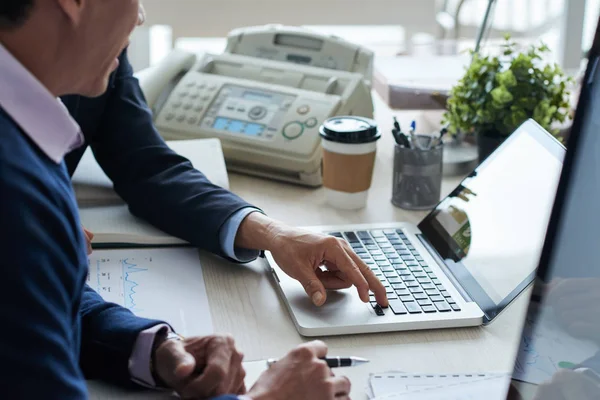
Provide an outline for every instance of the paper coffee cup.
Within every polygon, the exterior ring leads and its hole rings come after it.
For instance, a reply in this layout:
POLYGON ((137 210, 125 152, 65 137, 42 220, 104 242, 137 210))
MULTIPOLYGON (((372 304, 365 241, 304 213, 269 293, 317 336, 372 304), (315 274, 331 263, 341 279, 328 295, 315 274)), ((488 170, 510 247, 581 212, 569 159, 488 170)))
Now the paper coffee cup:
POLYGON ((322 138, 323 156, 323 182, 327 203, 336 208, 351 210, 365 207, 369 190, 371 185, 376 152, 376 144, 381 136, 376 124, 373 120, 367 118, 348 116, 331 118, 324 122, 320 129, 320 134, 322 138))

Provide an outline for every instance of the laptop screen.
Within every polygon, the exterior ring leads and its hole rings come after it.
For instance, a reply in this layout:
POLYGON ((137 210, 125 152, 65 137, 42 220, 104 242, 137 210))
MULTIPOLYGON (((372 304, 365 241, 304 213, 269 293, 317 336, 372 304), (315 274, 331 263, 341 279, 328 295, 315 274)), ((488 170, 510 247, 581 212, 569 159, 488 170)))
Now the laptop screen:
MULTIPOLYGON (((539 399, 554 398, 553 394, 570 394, 560 398, 576 398, 580 400, 600 399, 600 280, 600 155, 600 30, 599 26, 568 146, 568 151, 545 244, 539 266, 538 274, 521 339, 520 347, 513 372, 513 379, 527 383, 518 385, 525 399, 530 398, 525 394, 534 391, 539 399), (531 391, 532 385, 541 385, 531 391)), ((508 398, 518 398, 514 394, 508 398)))
POLYGON ((533 280, 540 254, 562 167, 564 147, 533 121, 528 121, 518 128, 500 148, 488 158, 424 219, 419 226, 425 237, 443 259, 450 271, 473 300, 477 302, 489 321, 493 318, 533 280))

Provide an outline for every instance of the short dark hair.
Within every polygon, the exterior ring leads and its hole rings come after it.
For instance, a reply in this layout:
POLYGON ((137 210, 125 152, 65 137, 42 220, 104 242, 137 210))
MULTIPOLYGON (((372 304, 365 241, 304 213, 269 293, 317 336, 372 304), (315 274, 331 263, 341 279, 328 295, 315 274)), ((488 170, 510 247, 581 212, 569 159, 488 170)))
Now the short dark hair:
POLYGON ((35 0, 0 0, 0 30, 9 30, 20 26, 27 18, 35 0))

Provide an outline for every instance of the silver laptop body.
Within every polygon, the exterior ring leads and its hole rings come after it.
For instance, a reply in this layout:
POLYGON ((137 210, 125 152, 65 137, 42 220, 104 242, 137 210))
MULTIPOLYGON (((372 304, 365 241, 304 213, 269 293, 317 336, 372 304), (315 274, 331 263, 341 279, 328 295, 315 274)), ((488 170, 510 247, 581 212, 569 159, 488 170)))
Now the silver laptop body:
POLYGON ((473 326, 489 323, 533 281, 562 166, 565 148, 534 121, 530 120, 522 125, 418 225, 399 222, 394 223, 312 227, 308 229, 333 235, 348 241, 386 287, 391 307, 382 309, 371 296, 371 303, 362 303, 354 288, 337 291, 328 291, 327 303, 321 307, 314 306, 299 283, 285 274, 267 252, 267 257, 275 283, 300 334, 307 336, 317 336, 473 326))

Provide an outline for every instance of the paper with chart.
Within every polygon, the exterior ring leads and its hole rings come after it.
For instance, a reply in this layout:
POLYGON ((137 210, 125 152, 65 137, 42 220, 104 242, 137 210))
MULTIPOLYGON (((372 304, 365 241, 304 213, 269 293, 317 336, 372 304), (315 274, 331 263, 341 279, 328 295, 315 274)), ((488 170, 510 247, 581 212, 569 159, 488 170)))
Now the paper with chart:
POLYGON ((569 335, 560 327, 555 319, 552 309, 548 307, 542 307, 536 325, 528 314, 526 320, 516 361, 513 377, 518 380, 534 384, 540 384, 549 380, 559 369, 569 369, 582 362, 594 356, 598 350, 598 346, 589 341, 580 340, 569 335))
POLYGON ((213 333, 213 328, 206 289, 198 252, 195 248, 172 248, 105 250, 94 251, 89 258, 89 270, 87 283, 107 301, 119 304, 129 309, 138 316, 166 321, 179 333, 185 336, 194 335, 205 335, 213 333))
POLYGON ((417 390, 401 393, 395 393, 376 397, 376 400, 479 400, 483 399, 490 400, 502 400, 506 399, 510 381, 510 376, 507 374, 493 374, 480 379, 466 380, 460 379, 454 383, 447 382, 441 386, 433 387, 426 387, 417 390))
POLYGON ((372 374, 369 379, 370 398, 378 398, 392 394, 397 395, 435 388, 451 386, 479 381, 506 377, 508 373, 452 373, 442 374, 420 373, 390 372, 385 373, 372 374))

